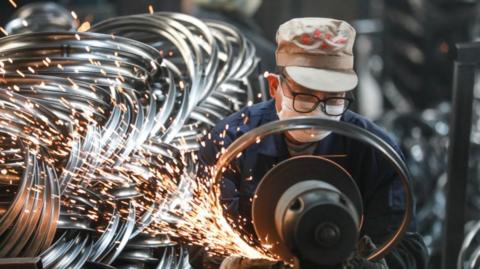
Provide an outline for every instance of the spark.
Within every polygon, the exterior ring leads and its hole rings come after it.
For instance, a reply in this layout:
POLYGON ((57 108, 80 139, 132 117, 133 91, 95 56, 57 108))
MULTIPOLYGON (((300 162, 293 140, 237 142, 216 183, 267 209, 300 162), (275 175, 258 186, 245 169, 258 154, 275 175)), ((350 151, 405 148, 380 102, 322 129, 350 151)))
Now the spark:
POLYGON ((25 77, 25 74, 19 70, 17 68, 16 72, 23 77, 25 77))
POLYGON ((9 35, 7 31, 2 27, 0 27, 0 31, 6 36, 8 36, 9 35))
MULTIPOLYGON (((239 234, 229 220, 224 217, 223 207, 220 202, 220 185, 212 181, 214 177, 199 178, 188 173, 182 173, 180 184, 189 185, 189 188, 182 189, 177 186, 173 179, 163 178, 158 185, 160 189, 159 193, 166 193, 170 195, 162 198, 165 206, 163 211, 158 212, 160 213, 155 226, 157 230, 161 230, 174 237, 180 237, 197 245, 203 246, 211 253, 218 255, 237 255, 257 259, 274 259, 265 247, 256 247, 252 239, 239 234), (174 225, 172 229, 172 221, 174 225)), ((214 174, 213 167, 208 167, 204 170, 210 175, 214 174)))
POLYGON ((10 4, 15 8, 17 8, 17 5, 14 0, 9 0, 10 4))
POLYGON ((86 21, 82 23, 77 30, 79 32, 87 32, 91 27, 91 25, 89 21, 86 21))
POLYGON ((76 21, 78 18, 78 17, 76 13, 74 12, 76 11, 71 11, 71 15, 76 21))

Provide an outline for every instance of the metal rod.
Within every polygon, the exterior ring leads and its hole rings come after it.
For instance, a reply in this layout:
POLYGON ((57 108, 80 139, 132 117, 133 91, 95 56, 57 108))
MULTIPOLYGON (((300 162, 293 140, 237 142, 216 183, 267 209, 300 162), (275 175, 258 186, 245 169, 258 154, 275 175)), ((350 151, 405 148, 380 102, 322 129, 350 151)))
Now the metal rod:
MULTIPOLYGON (((448 269, 455 268, 457 261, 457 255, 460 251, 464 235, 466 188, 467 183, 470 141, 470 135, 472 122, 472 108, 475 66, 472 62, 466 63, 462 60, 455 62, 453 89, 452 111, 450 122, 450 127, 448 157, 448 165, 446 189, 446 215, 444 231, 444 240, 442 252, 442 269, 448 269)), ((458 55, 461 56, 462 50, 461 46, 458 46, 458 55)), ((477 47, 477 54, 480 52, 480 47, 477 47)))

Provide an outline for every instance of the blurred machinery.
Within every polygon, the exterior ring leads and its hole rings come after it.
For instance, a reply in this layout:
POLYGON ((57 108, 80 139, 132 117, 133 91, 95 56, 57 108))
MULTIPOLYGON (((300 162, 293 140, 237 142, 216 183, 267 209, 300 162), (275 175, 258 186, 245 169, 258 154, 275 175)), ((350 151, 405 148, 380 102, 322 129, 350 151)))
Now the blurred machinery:
MULTIPOLYGON (((450 218, 457 219, 455 234, 463 234, 462 226, 466 225, 465 231, 470 231, 468 222, 480 219, 480 203, 478 199, 480 192, 480 186, 478 165, 480 160, 479 149, 479 104, 478 88, 472 82, 470 86, 464 84, 456 86, 462 94, 467 91, 471 91, 471 97, 463 97, 462 103, 457 105, 466 109, 471 106, 471 112, 455 112, 450 103, 443 102, 437 106, 419 112, 389 113, 383 118, 381 124, 394 133, 401 146, 414 180, 414 191, 417 195, 417 214, 419 230, 431 252, 432 257, 437 257, 441 255, 442 245, 457 245, 455 252, 459 251, 459 241, 454 242, 446 241, 445 230, 445 221, 450 218), (464 212, 458 209, 464 206, 462 202, 465 198, 465 215, 457 216, 447 212, 447 199, 446 194, 452 192, 447 191, 447 168, 451 167, 452 163, 462 163, 462 168, 456 167, 456 171, 463 171, 463 175, 453 176, 455 183, 450 183, 461 188, 464 179, 465 191, 450 199, 451 206, 455 212, 464 212), (467 146, 468 150, 463 152, 460 156, 449 156, 449 147, 454 141, 462 147, 467 146), (466 129, 468 124, 468 130, 464 139, 460 139, 458 133, 461 128, 466 129), (462 123, 461 127, 455 127, 452 121, 455 117, 457 124, 462 123), (421 195, 425 193, 432 193, 433 195, 421 195), (458 178, 463 178, 460 182, 458 178)), ((432 258, 431 263, 432 268, 440 267, 440 259, 432 258)), ((457 83, 466 83, 466 78, 457 78, 457 83)), ((470 249, 476 245, 473 240, 470 245, 464 247, 470 249)), ((465 47, 474 48, 472 44, 465 47)), ((471 55, 466 58, 475 59, 471 55)), ((461 268, 475 268, 473 267, 457 267, 461 268)))
POLYGON ((431 251, 431 268, 440 268, 440 255, 444 260, 443 268, 475 268, 476 264, 478 243, 475 239, 476 229, 471 230, 474 222, 480 218, 480 202, 478 198, 480 193, 479 154, 479 129, 478 60, 475 55, 478 51, 478 43, 459 44, 455 49, 456 55, 453 97, 452 103, 443 102, 436 106, 422 111, 414 111, 399 113, 392 111, 386 114, 382 119, 380 123, 392 132, 400 143, 415 183, 413 188, 417 198, 417 215, 419 229, 431 251), (460 246, 463 236, 464 230, 466 235, 462 248, 460 246), (433 195, 421 195, 425 193, 432 193, 433 195), (459 256, 450 253, 460 253, 459 256))
MULTIPOLYGON (((459 42, 467 42, 473 40, 473 31, 479 12, 477 1, 465 0, 446 1, 434 0, 415 1, 403 0, 384 0, 383 15, 383 37, 384 79, 391 80, 396 90, 401 95, 416 109, 423 109, 435 106, 444 101, 450 100, 453 71, 453 62, 455 58, 455 44, 459 42)), ((396 99, 389 99, 389 105, 395 107, 396 99)))
MULTIPOLYGON (((454 74, 454 62, 457 58, 456 43, 472 41, 478 36, 479 1, 394 1, 384 0, 381 11, 377 13, 381 20, 365 20, 356 22, 355 26, 359 31, 356 53, 360 79, 359 86, 359 110, 371 117, 376 118, 378 123, 394 134, 401 147, 414 182, 413 190, 416 196, 418 228, 431 252, 430 268, 440 268, 442 245, 446 245, 444 232, 447 215, 446 210, 447 168, 449 164, 447 157, 449 143, 452 139, 451 115, 458 115, 452 108, 451 99, 454 74), (374 97, 382 92, 383 100, 374 97)), ((465 220, 477 220, 480 213, 477 198, 479 193, 478 154, 478 95, 476 88, 473 100, 472 122, 463 117, 465 124, 472 124, 471 138, 462 141, 470 141, 470 157, 468 163, 468 179, 466 213, 465 220)), ((462 205, 459 201, 456 205, 458 209, 462 205)), ((454 268, 450 262, 448 268, 454 268)), ((470 105, 464 102, 463 106, 470 105)))

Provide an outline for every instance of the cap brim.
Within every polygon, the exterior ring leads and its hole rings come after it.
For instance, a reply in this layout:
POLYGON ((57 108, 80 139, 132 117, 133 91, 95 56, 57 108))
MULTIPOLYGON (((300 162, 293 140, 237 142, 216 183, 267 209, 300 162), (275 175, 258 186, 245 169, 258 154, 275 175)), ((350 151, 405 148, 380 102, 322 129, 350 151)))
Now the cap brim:
POLYGON ((320 69, 308 67, 294 66, 287 66, 285 70, 289 77, 301 86, 314 90, 329 92, 340 92, 352 90, 358 85, 358 78, 356 74, 353 70, 343 71, 320 69))

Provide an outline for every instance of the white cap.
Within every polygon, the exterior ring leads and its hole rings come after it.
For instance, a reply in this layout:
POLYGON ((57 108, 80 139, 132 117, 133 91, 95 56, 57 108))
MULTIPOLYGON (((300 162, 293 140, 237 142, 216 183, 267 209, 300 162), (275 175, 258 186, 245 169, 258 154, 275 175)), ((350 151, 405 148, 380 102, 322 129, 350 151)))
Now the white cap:
POLYGON ((276 52, 276 61, 278 66, 285 67, 286 72, 294 81, 300 85, 310 89, 331 92, 341 92, 351 90, 357 86, 358 78, 353 69, 354 58, 352 51, 356 33, 355 29, 345 21, 326 18, 297 18, 286 22, 279 27, 276 38, 278 46, 276 52))

